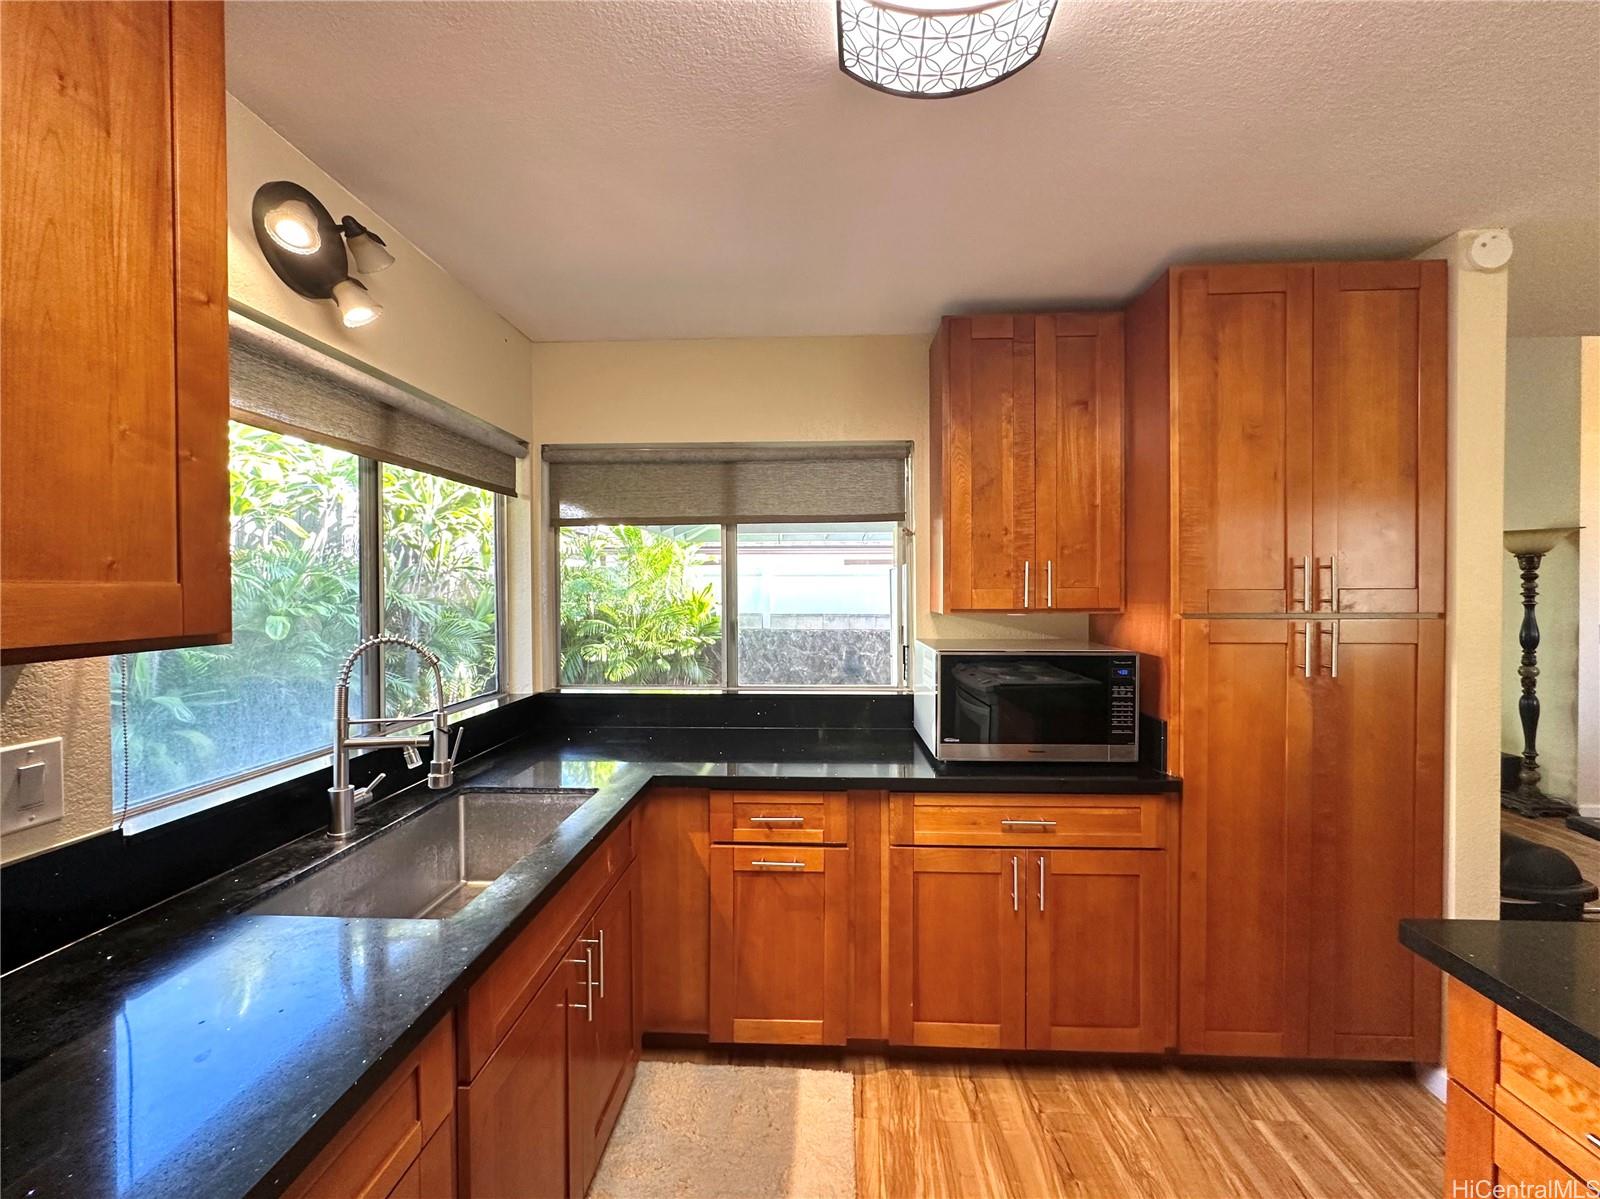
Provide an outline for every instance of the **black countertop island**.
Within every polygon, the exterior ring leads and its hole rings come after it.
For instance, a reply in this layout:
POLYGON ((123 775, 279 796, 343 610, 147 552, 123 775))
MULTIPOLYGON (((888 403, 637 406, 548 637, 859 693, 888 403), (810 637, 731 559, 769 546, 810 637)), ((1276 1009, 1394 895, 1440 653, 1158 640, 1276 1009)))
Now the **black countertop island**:
POLYGON ((1399 938, 1406 947, 1589 1061, 1600 1064, 1600 923, 1439 919, 1402 921, 1399 938))
POLYGON ((1178 780, 1150 767, 946 766, 932 761, 909 731, 786 730, 772 733, 633 728, 608 734, 568 731, 555 741, 514 743, 462 765, 457 789, 579 788, 596 792, 557 831, 454 916, 444 920, 355 919, 251 914, 263 899, 450 794, 412 788, 362 809, 355 839, 338 845, 315 833, 5 975, 0 997, 0 1194, 6 1199, 202 1196, 221 1199, 278 1195, 556 891, 651 782, 726 787, 1154 793, 1179 790, 1178 780))

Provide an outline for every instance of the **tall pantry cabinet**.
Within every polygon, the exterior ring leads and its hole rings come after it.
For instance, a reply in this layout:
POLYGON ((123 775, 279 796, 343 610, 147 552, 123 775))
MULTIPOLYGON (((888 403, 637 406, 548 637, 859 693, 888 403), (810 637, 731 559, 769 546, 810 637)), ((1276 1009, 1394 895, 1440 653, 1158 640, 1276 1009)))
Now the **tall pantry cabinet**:
POLYGON ((1446 345, 1444 263, 1402 262, 1201 266, 1173 270, 1128 309, 1129 561, 1126 611, 1093 620, 1095 636, 1163 659, 1144 691, 1145 709, 1169 721, 1169 766, 1183 776, 1179 1049, 1194 1053, 1432 1060, 1439 1047, 1438 975, 1398 946, 1399 919, 1437 914, 1442 902, 1442 815, 1446 345))

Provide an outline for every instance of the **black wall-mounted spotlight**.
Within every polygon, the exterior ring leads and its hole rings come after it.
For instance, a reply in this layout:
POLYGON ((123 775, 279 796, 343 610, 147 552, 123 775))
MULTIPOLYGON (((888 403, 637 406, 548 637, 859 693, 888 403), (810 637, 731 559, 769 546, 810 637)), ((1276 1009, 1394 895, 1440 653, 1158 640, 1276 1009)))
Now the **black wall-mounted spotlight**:
POLYGON ((292 182, 276 181, 263 184, 254 195, 252 219, 258 243, 270 267, 292 290, 307 298, 333 301, 346 328, 357 328, 376 320, 383 309, 362 284, 351 277, 351 258, 356 272, 368 275, 384 270, 395 262, 382 239, 348 214, 338 223, 312 193, 292 182))

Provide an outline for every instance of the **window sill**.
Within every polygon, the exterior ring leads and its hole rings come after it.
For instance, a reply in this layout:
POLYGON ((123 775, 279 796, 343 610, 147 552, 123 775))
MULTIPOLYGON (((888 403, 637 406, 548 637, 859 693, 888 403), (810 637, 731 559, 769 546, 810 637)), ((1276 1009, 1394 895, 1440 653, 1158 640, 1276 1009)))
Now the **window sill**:
MULTIPOLYGON (((121 829, 125 836, 136 837, 200 812, 286 784, 302 780, 320 773, 331 776, 332 753, 331 748, 266 768, 246 776, 220 782, 203 790, 155 800, 133 811, 112 827, 121 829)), ((503 692, 457 702, 445 710, 456 721, 466 720, 498 708, 520 696, 503 692)), ((386 732, 394 733, 421 723, 420 719, 411 725, 395 724, 387 727, 386 732)), ((352 757, 357 758, 382 747, 352 750, 352 757)))

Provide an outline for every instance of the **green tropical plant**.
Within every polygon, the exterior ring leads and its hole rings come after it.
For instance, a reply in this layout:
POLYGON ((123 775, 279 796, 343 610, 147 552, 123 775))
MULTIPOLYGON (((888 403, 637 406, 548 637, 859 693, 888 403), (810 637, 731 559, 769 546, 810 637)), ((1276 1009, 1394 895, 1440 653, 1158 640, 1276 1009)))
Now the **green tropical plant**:
POLYGON ((700 552, 700 537, 694 532, 658 532, 642 527, 621 525, 563 529, 561 537, 560 679, 564 685, 703 685, 721 680, 721 618, 711 585, 696 587, 689 576, 700 552))
MULTIPOLYGON (((235 423, 230 430, 233 567, 233 639, 230 645, 129 655, 125 706, 120 659, 112 660, 113 746, 118 778, 126 756, 132 803, 325 746, 331 737, 330 681, 341 660, 360 637, 359 458, 268 430, 235 423), (126 752, 119 734, 125 716, 128 733, 126 752)), ((413 636, 442 655, 450 700, 481 693, 495 678, 494 502, 484 491, 415 471, 383 466, 385 630, 413 636)), ((419 675, 413 655, 385 655, 387 711, 413 712, 432 703, 432 677, 419 675)))

